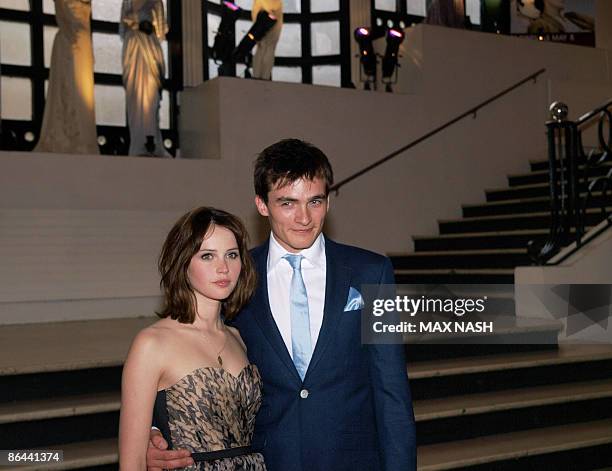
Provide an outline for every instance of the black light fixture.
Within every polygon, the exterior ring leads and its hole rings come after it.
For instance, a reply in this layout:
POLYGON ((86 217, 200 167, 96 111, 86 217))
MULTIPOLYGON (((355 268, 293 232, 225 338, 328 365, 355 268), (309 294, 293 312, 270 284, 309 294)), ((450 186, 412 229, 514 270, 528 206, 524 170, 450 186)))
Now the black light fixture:
POLYGON ((233 75, 233 71, 232 52, 235 46, 235 24, 239 16, 240 11, 240 7, 229 1, 222 1, 222 12, 220 24, 214 40, 212 51, 212 57, 216 64, 220 64, 218 71, 218 75, 223 76, 228 76, 233 75))
POLYGON ((376 79, 376 67, 377 61, 372 42, 373 41, 371 29, 366 27, 360 27, 355 29, 354 33, 354 37, 359 46, 360 68, 360 81, 364 82, 364 88, 369 90, 372 83, 375 87, 376 79), (362 71, 365 76, 365 80, 362 76, 362 71))
POLYGON ((399 48, 404 39, 405 35, 401 29, 391 28, 387 31, 386 38, 386 46, 385 53, 382 60, 382 78, 386 91, 391 92, 392 88, 391 84, 397 82, 398 54, 399 48), (395 74, 395 78, 392 82, 391 77, 395 74))
POLYGON ((251 57, 250 53, 258 41, 260 41, 276 23, 277 20, 275 16, 263 10, 257 15, 257 19, 232 53, 232 59, 235 63, 242 62, 247 65, 247 71, 245 71, 245 76, 249 77, 248 68, 251 62, 251 57))

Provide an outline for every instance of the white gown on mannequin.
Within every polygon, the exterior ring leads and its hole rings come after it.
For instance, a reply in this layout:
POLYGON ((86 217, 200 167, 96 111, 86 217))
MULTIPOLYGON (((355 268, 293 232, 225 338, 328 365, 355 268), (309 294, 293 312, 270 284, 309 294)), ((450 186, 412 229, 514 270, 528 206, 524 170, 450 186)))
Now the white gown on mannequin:
POLYGON ((126 99, 130 140, 129 155, 148 155, 145 145, 147 136, 153 136, 155 147, 154 156, 169 156, 164 149, 159 124, 160 96, 165 67, 161 44, 168 30, 162 0, 123 0, 120 25, 120 35, 123 40, 122 62, 123 68, 123 81, 126 92, 126 99), (153 27, 151 35, 141 31, 138 26, 144 21, 151 23, 153 27))
POLYGON ((54 38, 50 68, 49 83, 40 138, 34 151, 64 153, 98 154, 95 120, 93 67, 93 54, 90 27, 91 4, 89 0, 55 0, 56 20, 60 29, 54 38))

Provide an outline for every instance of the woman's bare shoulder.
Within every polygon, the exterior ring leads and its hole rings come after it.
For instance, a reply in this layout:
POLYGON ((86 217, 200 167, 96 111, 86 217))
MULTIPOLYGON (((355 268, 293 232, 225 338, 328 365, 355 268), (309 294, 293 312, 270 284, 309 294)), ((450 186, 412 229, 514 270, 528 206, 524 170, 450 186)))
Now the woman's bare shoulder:
POLYGON ((158 355, 163 355, 163 350, 168 344, 172 337, 176 335, 174 326, 172 322, 167 322, 166 319, 162 319, 141 330, 134 338, 131 349, 158 355))

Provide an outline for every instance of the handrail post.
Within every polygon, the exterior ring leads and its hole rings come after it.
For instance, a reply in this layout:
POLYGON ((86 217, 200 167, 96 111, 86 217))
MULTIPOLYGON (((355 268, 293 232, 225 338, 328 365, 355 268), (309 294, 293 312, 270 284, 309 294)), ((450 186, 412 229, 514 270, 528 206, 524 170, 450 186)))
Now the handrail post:
POLYGON ((575 229, 575 239, 577 244, 580 245, 583 234, 583 215, 581 210, 580 197, 580 182, 578 169, 580 152, 580 135, 577 124, 570 121, 568 124, 568 141, 566 144, 567 149, 566 154, 566 165, 568 169, 567 179, 568 189, 568 212, 569 220, 566 242, 571 236, 571 229, 575 229))
POLYGON ((567 120, 567 106, 559 102, 552 103, 550 109, 553 120, 546 122, 548 141, 550 198, 550 232, 547 240, 540 249, 531 240, 528 246, 530 255, 537 264, 544 264, 564 246, 573 241, 577 246, 553 263, 559 264, 586 243, 583 239, 586 233, 588 210, 595 191, 600 191, 602 219, 612 223, 606 204, 611 203, 609 192, 612 188, 612 170, 606 174, 589 180, 590 172, 612 157, 612 100, 607 103, 584 115, 575 121, 567 120), (598 131, 599 149, 590 151, 588 158, 584 150, 582 139, 582 128, 599 116, 598 131), (609 123, 608 140, 605 139, 603 129, 605 121, 609 123), (581 196, 581 191, 585 191, 585 197, 581 196))
POLYGON ((546 122, 548 147, 549 179, 550 211, 550 231, 548 239, 541 248, 535 246, 532 240, 529 245, 530 254, 536 263, 543 264, 561 249, 570 239, 573 228, 578 234, 580 222, 578 167, 577 162, 579 138, 578 128, 575 122, 567 120, 568 110, 566 105, 556 101, 550 107, 552 120, 546 122))

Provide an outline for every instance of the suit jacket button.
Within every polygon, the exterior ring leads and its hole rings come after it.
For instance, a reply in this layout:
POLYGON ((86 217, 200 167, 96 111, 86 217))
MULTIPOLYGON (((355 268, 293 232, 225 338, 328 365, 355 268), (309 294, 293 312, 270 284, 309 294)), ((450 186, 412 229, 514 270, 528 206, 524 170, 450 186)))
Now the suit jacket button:
POLYGON ((306 389, 302 389, 300 392, 300 396, 302 399, 306 399, 308 397, 309 393, 310 392, 306 389))

